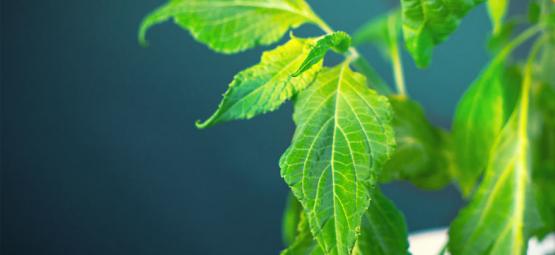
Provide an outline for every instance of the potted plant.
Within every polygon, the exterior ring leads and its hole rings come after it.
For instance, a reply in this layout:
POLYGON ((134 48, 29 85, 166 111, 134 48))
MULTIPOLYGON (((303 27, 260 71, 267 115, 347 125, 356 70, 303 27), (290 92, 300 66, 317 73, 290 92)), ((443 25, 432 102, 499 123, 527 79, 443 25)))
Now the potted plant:
MULTIPOLYGON (((195 124, 201 129, 232 120, 248 119, 276 110, 288 100, 293 101, 296 130, 291 143, 280 159, 281 176, 291 189, 283 224, 283 234, 287 247, 281 254, 408 254, 409 240, 403 215, 380 190, 380 184, 398 180, 406 180, 423 189, 437 189, 454 182, 468 202, 449 227, 447 245, 431 248, 454 255, 495 254, 526 254, 530 238, 542 240, 555 229, 555 3, 549 0, 531 0, 527 17, 506 17, 509 0, 487 0, 487 5, 493 26, 489 47, 493 57, 470 86, 458 104, 451 130, 436 127, 426 119, 422 107, 407 95, 400 50, 408 50, 417 67, 424 68, 431 62, 434 47, 448 38, 468 12, 483 2, 475 0, 401 0, 399 8, 372 19, 353 34, 334 30, 303 0, 172 0, 147 15, 140 27, 139 40, 146 45, 146 33, 152 26, 171 19, 201 43, 220 53, 234 54, 262 45, 274 44, 293 29, 309 23, 321 29, 321 33, 301 38, 290 32, 287 42, 263 53, 260 62, 238 73, 233 79, 218 108, 212 116, 195 124), (378 48, 390 63, 395 82, 392 90, 356 48, 371 44, 378 48), (513 52, 527 42, 532 42, 527 58, 515 59, 513 52), (323 60, 328 53, 343 56, 343 61, 335 66, 325 66, 323 60)), ((422 241, 447 239, 445 231, 432 237, 412 236, 414 250, 422 241)))

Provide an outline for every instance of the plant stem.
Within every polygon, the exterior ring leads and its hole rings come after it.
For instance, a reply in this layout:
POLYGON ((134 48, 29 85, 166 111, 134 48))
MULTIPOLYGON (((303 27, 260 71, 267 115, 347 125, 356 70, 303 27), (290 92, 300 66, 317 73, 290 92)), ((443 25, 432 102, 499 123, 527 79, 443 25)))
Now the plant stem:
POLYGON ((393 47, 392 52, 391 50, 392 59, 392 63, 396 87, 399 94, 400 95, 404 97, 407 97, 407 95, 404 78, 402 63, 399 52, 398 47, 393 47))
POLYGON ((390 55, 391 53, 391 59, 392 67, 394 75, 395 83, 398 93, 403 97, 408 97, 406 90, 402 61, 399 50, 397 38, 397 28, 396 30, 397 22, 397 17, 392 15, 388 19, 389 35, 388 33, 389 39, 392 45, 390 55))
POLYGON ((539 25, 536 25, 529 28, 520 34, 506 45, 501 51, 496 58, 497 59, 505 59, 507 55, 508 55, 516 48, 529 39, 534 36, 539 32, 542 31, 543 27, 539 25))

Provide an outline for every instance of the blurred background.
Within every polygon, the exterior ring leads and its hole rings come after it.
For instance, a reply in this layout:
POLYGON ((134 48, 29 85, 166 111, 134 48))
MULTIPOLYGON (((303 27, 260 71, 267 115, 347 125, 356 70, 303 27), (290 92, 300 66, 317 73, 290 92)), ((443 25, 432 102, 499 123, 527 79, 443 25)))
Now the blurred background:
MULTIPOLYGON (((1 8, 1 161, 1 254, 277 254, 283 247, 281 239, 281 219, 288 188, 279 175, 278 159, 289 144, 293 131, 290 103, 273 113, 248 121, 234 122, 199 131, 194 126, 194 120, 207 118, 215 109, 234 74, 257 62, 264 47, 231 56, 215 54, 170 22, 154 27, 149 34, 150 47, 142 48, 137 43, 136 32, 143 16, 165 1, 161 0, 134 0, 52 1, 1 1, 1 8)), ((448 129, 458 99, 490 58, 484 47, 491 27, 483 4, 471 12, 451 38, 436 48, 431 66, 425 70, 417 70, 408 55, 403 55, 409 95, 423 104, 429 119, 448 129)), ((448 225, 463 203, 454 187, 436 192, 420 191, 405 182, 385 185, 384 190, 404 213, 411 232, 448 225)), ((399 1, 362 0, 328 1, 308 1, 314 10, 336 29, 352 32, 361 24, 395 6, 399 1)), ((392 81, 389 66, 374 49, 362 48, 362 52, 388 81, 392 81)), ((302 35, 317 35, 316 28, 305 26, 295 32, 302 35)), ((514 9, 525 10, 525 4, 515 3, 514 9)))

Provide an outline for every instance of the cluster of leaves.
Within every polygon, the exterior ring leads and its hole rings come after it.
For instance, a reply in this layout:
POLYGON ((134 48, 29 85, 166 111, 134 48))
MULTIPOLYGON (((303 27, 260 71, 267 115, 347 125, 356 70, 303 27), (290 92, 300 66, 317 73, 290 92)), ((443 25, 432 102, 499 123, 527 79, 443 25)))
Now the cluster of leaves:
POLYGON ((531 3, 530 16, 532 27, 509 42, 515 22, 505 22, 508 0, 489 0, 488 5, 494 29, 490 46, 496 55, 465 94, 458 106, 451 133, 432 125, 427 119, 421 106, 408 98, 405 87, 399 42, 404 39, 406 48, 418 66, 425 67, 430 63, 433 48, 453 33, 466 13, 481 2, 473 0, 401 0, 401 8, 369 21, 352 37, 347 33, 333 30, 302 0, 172 0, 147 16, 140 27, 139 41, 146 45, 146 32, 154 25, 171 20, 190 32, 194 38, 217 52, 230 54, 277 42, 290 30, 305 24, 313 24, 322 29, 323 34, 308 38, 298 38, 291 33, 287 42, 263 53, 259 63, 240 72, 234 77, 214 114, 196 126, 202 128, 233 120, 248 119, 277 109, 288 100, 293 100, 296 130, 290 145, 280 160, 281 175, 291 189, 283 225, 284 240, 288 246, 282 253, 293 255, 316 254, 408 254, 407 228, 402 213, 380 191, 379 184, 404 179, 423 189, 439 189, 453 181, 459 186, 463 194, 472 198, 467 208, 463 209, 450 229, 449 251, 453 254, 521 254, 525 252, 528 238, 534 235, 541 237, 555 229, 555 192, 553 182, 555 175, 555 78, 550 70, 555 70, 555 7, 547 1, 531 3), (391 64, 397 92, 393 92, 355 48, 366 44, 376 46, 391 64), (539 33, 541 34, 524 66, 510 60, 513 49, 539 33), (330 51, 345 57, 340 64, 330 67, 324 65, 324 58, 330 51), (482 175, 484 179, 474 188, 482 175))

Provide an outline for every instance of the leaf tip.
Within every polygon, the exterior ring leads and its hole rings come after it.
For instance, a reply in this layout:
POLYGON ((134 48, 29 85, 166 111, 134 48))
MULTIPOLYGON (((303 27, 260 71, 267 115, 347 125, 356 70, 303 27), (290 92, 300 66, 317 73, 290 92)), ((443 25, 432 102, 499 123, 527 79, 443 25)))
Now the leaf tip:
POLYGON ((137 39, 140 46, 145 47, 145 48, 149 46, 148 40, 146 38, 147 33, 149 29, 151 26, 147 19, 146 19, 141 22, 138 33, 138 37, 137 39))
POLYGON ((416 67, 420 69, 424 69, 428 68, 428 67, 430 64, 430 60, 428 59, 423 59, 419 60, 415 60, 416 67))
POLYGON ((196 128, 200 130, 202 130, 210 126, 211 126, 211 122, 210 120, 204 121, 204 122, 200 120, 196 120, 195 123, 196 128))
POLYGON ((147 48, 149 45, 148 41, 146 40, 145 35, 141 35, 140 33, 138 40, 139 45, 142 47, 147 48))

